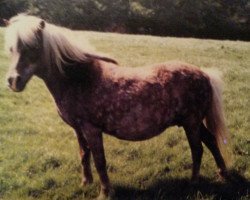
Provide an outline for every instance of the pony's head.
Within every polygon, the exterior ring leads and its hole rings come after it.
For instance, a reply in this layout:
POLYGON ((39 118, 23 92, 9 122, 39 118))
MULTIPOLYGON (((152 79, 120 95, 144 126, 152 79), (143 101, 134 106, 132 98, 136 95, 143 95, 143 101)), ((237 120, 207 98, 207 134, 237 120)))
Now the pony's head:
MULTIPOLYGON (((44 78, 56 70, 59 74, 64 74, 63 66, 69 61, 86 62, 90 59, 90 54, 85 52, 95 51, 85 38, 71 30, 51 24, 37 17, 28 15, 21 14, 11 18, 9 21, 5 21, 7 27, 5 37, 5 44, 6 50, 10 52, 11 58, 11 64, 7 79, 10 88, 13 90, 18 92, 23 90, 26 84, 30 79, 34 75, 44 78)), ((93 55, 93 58, 100 58, 104 60, 107 59, 93 55)), ((116 62, 109 58, 110 62, 116 62)))
POLYGON ((42 32, 45 27, 45 22, 38 18, 30 16, 28 17, 24 15, 20 15, 10 19, 7 26, 5 38, 5 48, 10 54, 11 59, 11 63, 7 77, 8 84, 10 88, 14 91, 19 92, 25 88, 26 84, 34 74, 39 75, 41 66, 43 62, 41 58, 43 44, 42 32))

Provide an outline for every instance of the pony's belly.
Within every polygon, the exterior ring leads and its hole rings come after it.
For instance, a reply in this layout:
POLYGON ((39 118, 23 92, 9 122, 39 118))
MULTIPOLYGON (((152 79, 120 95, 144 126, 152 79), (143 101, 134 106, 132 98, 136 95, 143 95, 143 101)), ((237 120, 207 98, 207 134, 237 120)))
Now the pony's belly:
POLYGON ((127 140, 136 141, 145 140, 153 137, 160 134, 161 133, 168 127, 172 125, 170 121, 166 122, 166 121, 157 122, 157 121, 152 119, 144 120, 142 119, 138 120, 134 120, 132 117, 130 120, 126 119, 124 119, 118 122, 117 121, 111 124, 109 124, 105 127, 103 131, 108 134, 116 137, 120 139, 127 140))
POLYGON ((149 127, 148 129, 142 130, 136 130, 136 127, 134 127, 127 129, 122 129, 110 130, 108 130, 104 132, 115 137, 123 140, 136 141, 140 141, 149 139, 162 133, 168 126, 164 126, 164 128, 155 126, 157 127, 149 127))

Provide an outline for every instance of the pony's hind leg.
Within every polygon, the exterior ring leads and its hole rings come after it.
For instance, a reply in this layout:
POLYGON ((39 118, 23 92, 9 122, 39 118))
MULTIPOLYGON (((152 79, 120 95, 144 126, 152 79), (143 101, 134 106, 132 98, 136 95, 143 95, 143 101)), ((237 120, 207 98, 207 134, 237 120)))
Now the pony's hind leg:
POLYGON ((216 140, 215 136, 205 127, 203 123, 202 123, 200 127, 200 131, 201 137, 202 142, 206 145, 211 152, 215 160, 217 165, 220 170, 220 175, 224 177, 227 175, 227 171, 226 167, 225 162, 222 156, 217 143, 216 140))
POLYGON ((194 125, 196 126, 186 125, 188 126, 184 126, 184 129, 186 133, 191 150, 193 163, 192 170, 192 176, 191 181, 193 182, 197 182, 199 179, 199 175, 201 162, 203 151, 203 149, 200 136, 199 126, 194 125))
POLYGON ((88 146, 87 142, 83 136, 83 135, 79 128, 75 128, 75 130, 77 137, 80 149, 81 163, 82 163, 83 171, 83 176, 82 181, 83 185, 85 185, 89 184, 93 182, 93 178, 91 170, 90 161, 90 156, 91 156, 89 147, 88 146))

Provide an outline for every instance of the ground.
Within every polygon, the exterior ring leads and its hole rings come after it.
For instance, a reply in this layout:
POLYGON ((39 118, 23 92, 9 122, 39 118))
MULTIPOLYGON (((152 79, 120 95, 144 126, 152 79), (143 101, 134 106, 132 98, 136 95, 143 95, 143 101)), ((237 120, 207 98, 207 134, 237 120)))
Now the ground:
MULTIPOLYGON (((122 141, 109 136, 104 136, 104 143, 109 175, 115 191, 114 199, 155 199, 159 200, 168 199, 249 199, 250 161, 249 157, 250 143, 249 129, 250 113, 249 107, 250 91, 250 42, 190 39, 167 37, 159 37, 91 32, 78 32, 84 37, 88 38, 97 50, 108 54, 119 61, 120 65, 136 67, 156 63, 172 60, 181 60, 205 68, 218 68, 223 74, 224 84, 224 108, 231 139, 233 179, 229 182, 225 182, 218 179, 216 166, 212 157, 206 148, 201 167, 202 178, 199 184, 190 184, 191 168, 192 164, 190 150, 184 132, 181 128, 174 127, 166 130, 163 134, 150 140, 142 142, 132 142, 122 141)), ((42 81, 37 78, 33 78, 23 93, 13 93, 6 87, 5 78, 9 62, 8 56, 4 53, 3 42, 4 28, 0 32, 0 183, 0 199, 8 200, 41 199, 90 199, 96 196, 99 190, 99 182, 94 166, 94 184, 83 188, 81 184, 81 168, 77 141, 72 129, 62 122, 58 115, 52 98, 42 81)))

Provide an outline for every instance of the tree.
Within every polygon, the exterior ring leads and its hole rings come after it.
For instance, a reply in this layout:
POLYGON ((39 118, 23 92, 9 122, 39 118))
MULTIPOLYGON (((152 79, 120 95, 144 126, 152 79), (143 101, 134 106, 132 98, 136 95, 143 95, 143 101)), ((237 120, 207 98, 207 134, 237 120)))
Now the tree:
POLYGON ((28 11, 30 3, 28 0, 0 0, 0 19, 5 18, 3 19, 8 19, 13 16, 19 13, 26 12, 28 11))

